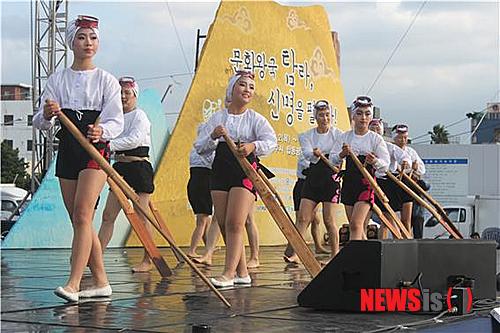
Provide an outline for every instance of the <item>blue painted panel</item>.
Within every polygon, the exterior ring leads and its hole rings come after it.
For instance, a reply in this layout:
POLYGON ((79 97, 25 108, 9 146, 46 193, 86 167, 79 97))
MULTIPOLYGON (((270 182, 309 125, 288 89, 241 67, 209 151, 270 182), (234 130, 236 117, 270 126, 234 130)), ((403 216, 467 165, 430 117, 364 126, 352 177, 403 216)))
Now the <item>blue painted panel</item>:
MULTIPOLYGON (((34 195, 31 202, 23 214, 15 224, 1 245, 2 248, 70 248, 73 234, 69 217, 64 206, 58 180, 55 176, 55 163, 52 163, 38 190, 34 195)), ((160 102, 161 97, 157 92, 151 89, 147 89, 139 95, 139 106, 147 113, 152 125, 152 140, 151 157, 154 168, 158 163, 168 139, 167 132, 167 121, 160 102)), ((130 231, 130 226, 124 215, 120 213, 115 224, 114 234, 109 247, 119 247, 124 245, 130 231)), ((99 206, 94 219, 94 226, 98 231, 109 188, 105 186, 102 192, 99 206)))

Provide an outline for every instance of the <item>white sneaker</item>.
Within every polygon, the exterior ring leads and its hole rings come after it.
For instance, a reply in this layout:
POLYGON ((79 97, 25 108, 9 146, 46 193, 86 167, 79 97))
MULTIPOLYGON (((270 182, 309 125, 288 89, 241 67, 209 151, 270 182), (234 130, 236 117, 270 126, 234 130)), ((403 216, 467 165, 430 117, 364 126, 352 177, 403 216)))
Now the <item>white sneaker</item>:
POLYGON ((250 276, 248 274, 246 277, 242 277, 236 276, 234 279, 234 284, 251 284, 252 280, 250 276))
POLYGON ((232 279, 224 281, 220 281, 214 278, 210 278, 210 282, 216 287, 219 288, 230 287, 234 285, 234 283, 235 279, 232 279))
POLYGON ((108 284, 107 286, 99 288, 95 288, 83 290, 79 292, 79 297, 85 298, 102 297, 108 297, 112 295, 112 290, 110 285, 108 284))
POLYGON ((54 290, 54 294, 59 297, 64 299, 70 302, 78 302, 79 298, 79 293, 77 292, 70 292, 66 291, 63 287, 59 286, 54 290))

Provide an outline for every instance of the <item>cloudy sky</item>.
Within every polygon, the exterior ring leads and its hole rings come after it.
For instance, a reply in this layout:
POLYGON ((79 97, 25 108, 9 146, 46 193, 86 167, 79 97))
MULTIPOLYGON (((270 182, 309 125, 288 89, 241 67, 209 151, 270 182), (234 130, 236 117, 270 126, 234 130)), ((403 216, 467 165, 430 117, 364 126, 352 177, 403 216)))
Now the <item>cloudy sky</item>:
MULTIPOLYGON (((437 123, 444 124, 458 123, 447 130, 465 143, 468 138, 469 122, 465 120, 465 113, 483 110, 488 102, 498 101, 500 85, 499 50, 499 2, 489 2, 321 2, 313 1, 306 3, 280 2, 299 6, 313 4, 323 5, 329 16, 331 28, 339 33, 341 44, 341 69, 346 101, 350 102, 356 95, 367 93, 395 49, 393 57, 369 93, 381 108, 383 118, 391 124, 402 122, 410 124, 413 138, 426 133, 437 123), (396 46, 420 9, 419 13, 405 38, 396 46)), ((97 65, 117 75, 130 74, 140 79, 141 88, 155 88, 162 94, 169 85, 173 87, 164 104, 170 121, 174 121, 188 90, 194 65, 196 34, 198 27, 204 34, 214 18, 219 2, 123 2, 69 1, 69 18, 84 13, 101 18, 101 45, 96 61, 97 65)), ((30 3, 26 1, 1 1, 1 83, 31 83, 30 60, 30 3)), ((429 137, 425 136, 415 141, 424 143, 429 137)))

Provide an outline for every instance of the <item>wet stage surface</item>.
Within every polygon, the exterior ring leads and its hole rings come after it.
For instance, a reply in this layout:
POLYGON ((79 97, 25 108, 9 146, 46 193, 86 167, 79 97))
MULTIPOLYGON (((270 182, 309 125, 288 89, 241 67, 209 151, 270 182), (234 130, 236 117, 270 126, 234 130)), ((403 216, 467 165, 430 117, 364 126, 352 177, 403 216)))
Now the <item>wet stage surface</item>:
MULTIPOLYGON (((186 263, 176 267, 175 258, 169 248, 162 248, 161 252, 174 272, 172 276, 162 280, 156 270, 146 273, 132 273, 130 268, 142 259, 142 248, 108 249, 105 256, 105 265, 114 294, 108 299, 87 299, 78 303, 67 303, 53 294, 54 288, 65 283, 69 274, 69 250, 1 250, 1 328, 3 332, 103 332, 110 331, 133 332, 192 332, 192 324, 209 324, 212 332, 354 332, 367 331, 429 319, 435 315, 395 314, 388 313, 376 314, 346 313, 318 311, 298 307, 296 297, 309 281, 310 277, 302 266, 287 266, 282 259, 283 247, 261 247, 261 267, 251 270, 252 287, 239 287, 220 290, 232 306, 229 310, 190 268, 186 263)), ((467 332, 492 331, 490 319, 484 312, 466 317, 442 317, 442 322, 417 326, 424 332, 467 332)), ((223 271, 224 249, 215 252, 213 267, 199 266, 207 276, 217 276, 223 271)), ((82 286, 90 285, 90 272, 86 271, 82 286)))

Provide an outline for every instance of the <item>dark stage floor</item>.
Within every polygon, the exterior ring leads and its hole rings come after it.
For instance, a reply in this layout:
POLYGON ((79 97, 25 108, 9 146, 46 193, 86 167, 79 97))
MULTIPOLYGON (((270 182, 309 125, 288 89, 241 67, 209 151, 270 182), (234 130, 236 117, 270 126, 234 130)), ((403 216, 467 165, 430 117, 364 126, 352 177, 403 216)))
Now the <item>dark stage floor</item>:
MULTIPOLYGON (((133 332, 191 332, 193 324, 209 324, 212 332, 355 332, 375 330, 385 327, 429 319, 433 315, 395 314, 369 314, 322 312, 297 307, 296 296, 311 279, 302 266, 294 267, 287 266, 282 260, 283 247, 263 247, 261 251, 261 267, 251 270, 252 286, 223 290, 222 293, 233 306, 228 310, 191 270, 186 264, 174 269, 174 276, 162 280, 157 272, 136 274, 131 273, 130 267, 140 261, 142 249, 110 249, 105 256, 106 266, 113 291, 112 298, 76 304, 67 304, 53 294, 53 289, 65 282, 68 276, 69 250, 3 250, 1 254, 1 328, 3 332, 103 332, 110 331, 133 332)), ((484 312, 466 317, 442 317, 441 321, 416 327, 425 332, 491 332, 492 326, 490 319, 484 312)), ((216 252, 215 265, 202 270, 209 276, 219 275, 222 270, 224 250, 216 252)), ((161 249, 171 267, 175 266, 175 260, 169 249, 161 249)), ((89 284, 89 272, 83 282, 89 284)))

